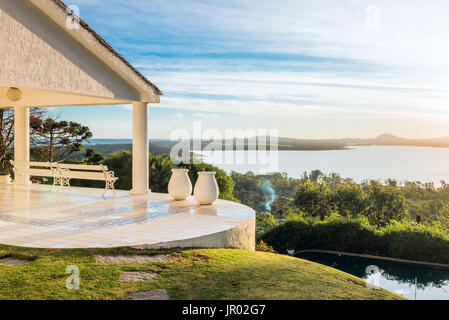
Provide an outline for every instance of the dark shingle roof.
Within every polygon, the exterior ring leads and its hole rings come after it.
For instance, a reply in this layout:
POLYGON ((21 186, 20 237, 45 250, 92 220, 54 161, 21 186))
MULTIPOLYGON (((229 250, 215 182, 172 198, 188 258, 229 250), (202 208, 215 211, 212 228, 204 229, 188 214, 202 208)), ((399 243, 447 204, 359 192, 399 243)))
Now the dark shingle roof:
MULTIPOLYGON (((135 68, 123 57, 114 49, 100 36, 85 22, 80 18, 80 25, 97 39, 99 43, 109 50, 113 54, 129 67, 135 74, 147 84, 153 88, 159 95, 163 95, 162 91, 154 84, 143 75, 135 68)), ((65 3, 60 0, 50 0, 59 6, 65 13, 69 12, 74 13, 67 7, 65 3)))

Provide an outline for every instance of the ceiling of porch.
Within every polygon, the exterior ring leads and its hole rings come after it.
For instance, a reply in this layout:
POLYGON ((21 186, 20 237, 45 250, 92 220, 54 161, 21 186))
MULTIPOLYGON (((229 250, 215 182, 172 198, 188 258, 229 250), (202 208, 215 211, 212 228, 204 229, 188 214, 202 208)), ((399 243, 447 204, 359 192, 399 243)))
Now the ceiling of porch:
POLYGON ((108 105, 127 104, 131 104, 132 100, 125 100, 92 96, 84 95, 79 95, 71 93, 53 91, 31 88, 19 87, 22 93, 22 97, 19 101, 15 102, 10 101, 7 96, 7 92, 10 86, 0 86, 0 108, 14 107, 18 106, 35 107, 46 107, 69 106, 96 105, 108 105))

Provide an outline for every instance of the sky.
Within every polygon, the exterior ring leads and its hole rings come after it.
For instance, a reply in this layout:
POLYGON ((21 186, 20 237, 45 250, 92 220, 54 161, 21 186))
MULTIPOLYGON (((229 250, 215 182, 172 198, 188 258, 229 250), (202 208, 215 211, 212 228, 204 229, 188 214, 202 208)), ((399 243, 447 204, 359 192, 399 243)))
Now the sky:
MULTIPOLYGON (((277 129, 280 136, 299 138, 334 138, 353 137, 370 138, 385 133, 412 138, 449 137, 449 61, 449 0, 395 0, 373 1, 357 0, 231 0, 212 1, 196 0, 66 0, 66 5, 76 5, 82 18, 132 64, 164 92, 160 104, 150 104, 150 139, 168 138, 175 128, 192 129, 194 121, 201 121, 203 129, 215 128, 223 132, 227 129, 277 129)), ((131 106, 97 107, 70 107, 53 109, 62 119, 77 121, 89 126, 95 138, 131 138, 131 106)))

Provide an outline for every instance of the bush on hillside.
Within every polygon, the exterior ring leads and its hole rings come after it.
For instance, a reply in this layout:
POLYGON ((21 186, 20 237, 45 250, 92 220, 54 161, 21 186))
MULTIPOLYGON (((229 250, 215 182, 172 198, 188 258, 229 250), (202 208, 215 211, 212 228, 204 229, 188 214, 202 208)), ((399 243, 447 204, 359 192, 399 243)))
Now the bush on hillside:
POLYGON ((132 157, 131 152, 127 151, 119 151, 121 152, 114 153, 108 156, 104 159, 103 164, 107 165, 108 169, 114 172, 115 176, 119 178, 115 184, 115 188, 121 190, 130 190, 132 187, 132 157))
POLYGON ((436 227, 428 225, 394 221, 384 228, 379 229, 369 224, 366 218, 351 219, 340 217, 331 217, 323 221, 311 218, 299 218, 295 221, 290 221, 276 227, 261 236, 261 240, 274 248, 277 252, 285 253, 287 249, 293 248, 297 251, 302 250, 328 250, 384 256, 405 259, 444 263, 449 264, 449 235, 436 227))

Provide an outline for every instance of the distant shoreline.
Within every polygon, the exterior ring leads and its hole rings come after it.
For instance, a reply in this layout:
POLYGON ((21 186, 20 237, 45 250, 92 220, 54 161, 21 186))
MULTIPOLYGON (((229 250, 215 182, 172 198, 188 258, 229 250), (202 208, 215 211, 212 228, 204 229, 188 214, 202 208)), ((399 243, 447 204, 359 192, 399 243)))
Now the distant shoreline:
MULTIPOLYGON (((368 146, 384 146, 401 147, 399 146, 418 147, 445 148, 449 148, 449 143, 425 143, 420 141, 415 143, 411 141, 392 143, 373 142, 359 143, 345 143, 335 140, 304 140, 287 138, 289 141, 279 141, 277 150, 282 151, 319 151, 342 150, 350 150, 355 147, 368 146)), ((105 149, 107 149, 109 145, 111 148, 121 146, 127 149, 132 145, 132 139, 91 139, 88 143, 84 143, 85 148, 94 147, 105 149)), ((169 150, 179 142, 175 141, 160 139, 150 139, 149 144, 157 149, 164 149, 169 150)), ((222 144, 218 143, 216 150, 219 150, 222 146, 222 151, 226 151, 224 141, 222 144)), ((243 146, 239 145, 239 151, 243 147, 243 150, 248 150, 248 145, 246 142, 243 146)), ((202 141, 201 146, 203 150, 205 146, 209 145, 209 142, 202 141)), ((234 151, 238 149, 234 142, 234 151)), ((200 151, 193 147, 191 151, 200 151)), ((269 149, 270 145, 269 144, 265 147, 269 149)))
MULTIPOLYGON (((347 151, 354 150, 358 147, 374 147, 378 146, 395 147, 422 147, 440 149, 449 148, 449 146, 436 146, 414 145, 403 145, 381 144, 361 144, 347 145, 315 144, 317 145, 309 144, 285 145, 279 144, 277 151, 311 151, 347 151)), ((118 138, 106 144, 104 139, 92 139, 90 143, 84 143, 84 151, 74 153, 67 158, 73 160, 78 160, 83 158, 85 150, 89 149, 93 149, 98 153, 107 156, 114 153, 122 151, 127 151, 132 152, 132 140, 128 139, 119 140, 118 138)), ((162 140, 155 141, 149 140, 149 147, 150 153, 154 155, 165 154, 171 154, 172 148, 177 142, 162 140)), ((202 150, 197 150, 192 148, 191 152, 196 155, 199 155, 207 144, 202 145, 202 150)), ((224 152, 228 150, 224 149, 216 149, 214 150, 224 152)), ((242 151, 248 151, 247 145, 242 151)), ((237 151, 235 147, 232 151, 237 151)), ((269 150, 269 146, 267 146, 267 150, 269 150)))
MULTIPOLYGON (((280 137, 276 137, 278 145, 278 150, 291 150, 302 151, 311 150, 315 151, 320 150, 347 150, 351 147, 362 146, 403 146, 424 147, 445 148, 449 148, 449 137, 445 137, 425 139, 411 139, 399 137, 394 135, 385 133, 371 139, 355 138, 325 139, 303 139, 280 137)), ((128 145, 132 144, 132 139, 90 139, 91 142, 84 145, 128 145)), ((159 149, 170 149, 179 142, 167 139, 150 139, 149 143, 159 149)), ((218 147, 231 144, 237 145, 235 138, 226 140, 220 140, 216 141, 218 147)), ((243 142, 239 140, 238 145, 254 145, 257 137, 251 137, 249 142, 247 138, 243 142)), ((261 139, 269 145, 271 137, 267 136, 259 136, 257 140, 261 139)), ((206 146, 210 144, 210 141, 200 141, 202 150, 206 146)), ((199 142, 197 139, 190 142, 199 142)))

